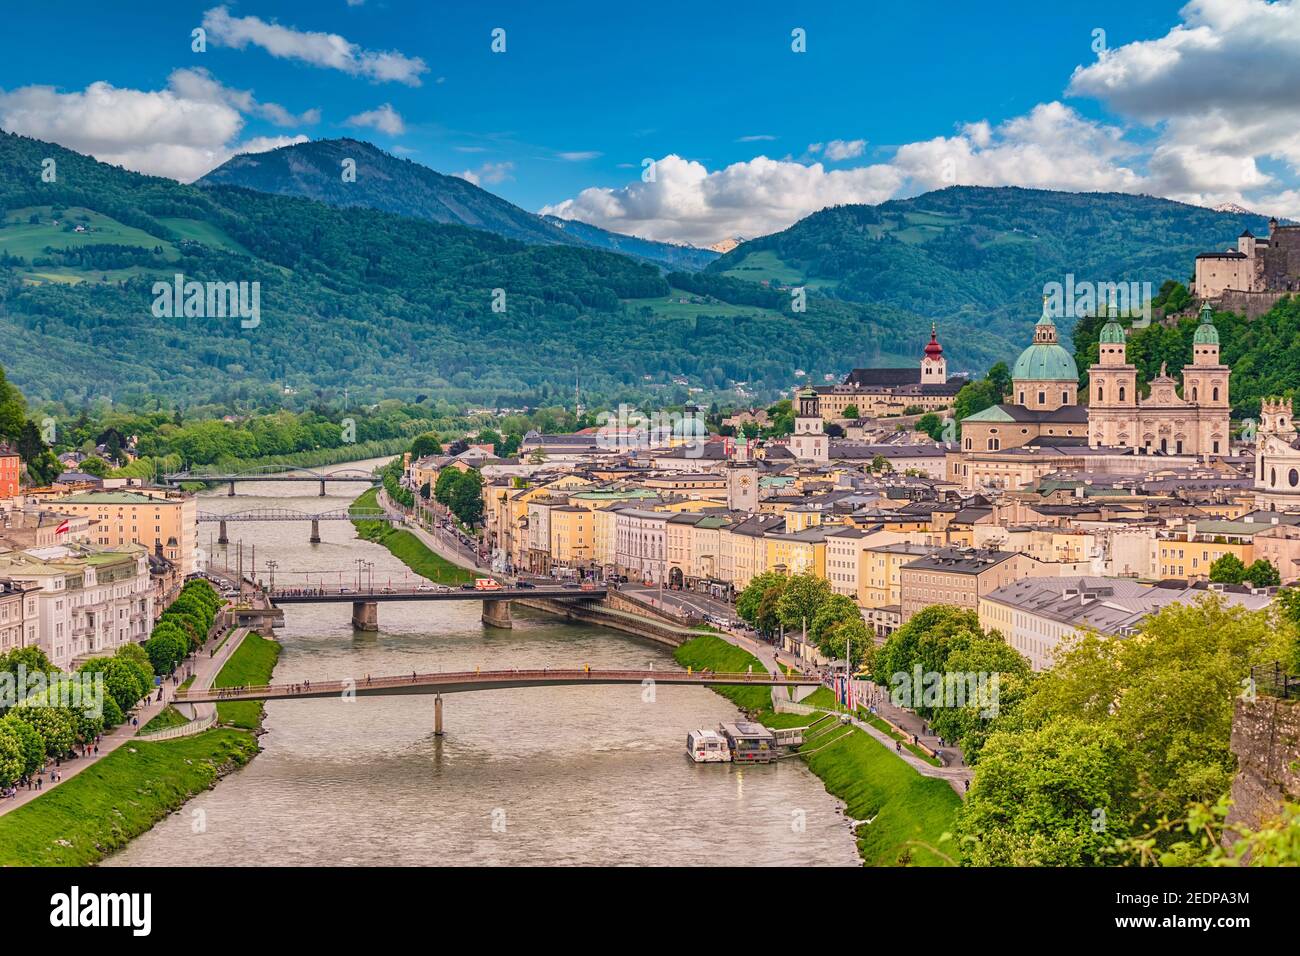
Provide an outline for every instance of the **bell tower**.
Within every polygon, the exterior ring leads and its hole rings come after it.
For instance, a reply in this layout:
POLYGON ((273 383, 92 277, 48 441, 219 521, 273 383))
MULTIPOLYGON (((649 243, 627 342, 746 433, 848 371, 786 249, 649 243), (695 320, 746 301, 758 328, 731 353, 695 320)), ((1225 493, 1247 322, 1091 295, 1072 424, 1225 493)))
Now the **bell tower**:
POLYGON ((1193 362, 1183 368, 1183 400, 1194 408, 1197 424, 1197 443, 1194 451, 1200 454, 1222 455, 1228 453, 1230 400, 1229 395, 1229 368, 1220 362, 1220 340, 1213 322, 1213 309, 1206 301, 1200 311, 1200 320, 1193 339, 1193 362))
POLYGON ((1092 447, 1105 446, 1123 447, 1136 445, 1137 369, 1126 359, 1126 332, 1118 320, 1118 312, 1113 296, 1107 308, 1107 321, 1099 332, 1099 361, 1089 368, 1089 440, 1092 447))
POLYGON ((824 433, 824 424, 820 411, 819 398, 815 390, 809 387, 798 392, 794 432, 790 440, 790 449, 797 460, 825 463, 829 456, 829 439, 824 433))
POLYGON ((924 349, 924 354, 921 364, 921 376, 920 381, 921 385, 934 384, 943 384, 947 381, 946 366, 946 360, 943 355, 943 348, 937 340, 936 324, 932 322, 931 339, 924 349))

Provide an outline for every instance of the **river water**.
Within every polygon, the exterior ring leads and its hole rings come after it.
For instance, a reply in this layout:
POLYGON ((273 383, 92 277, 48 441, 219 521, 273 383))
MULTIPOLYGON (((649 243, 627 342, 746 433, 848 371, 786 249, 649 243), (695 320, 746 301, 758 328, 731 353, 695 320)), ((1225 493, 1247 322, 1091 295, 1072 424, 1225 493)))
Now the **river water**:
MULTIPOLYGON (((517 689, 444 696, 444 738, 434 737, 431 696, 271 702, 267 705, 261 754, 109 859, 105 865, 563 865, 857 865, 859 857, 842 806, 797 759, 759 768, 693 764, 683 753, 686 732, 736 717, 734 706, 705 688, 658 686, 649 702, 638 685, 517 689)), ((515 608, 513 630, 486 628, 477 602, 380 604, 378 633, 352 630, 349 604, 288 606, 284 627, 274 632, 283 649, 275 674, 277 682, 462 669, 591 665, 597 668, 674 668, 669 649, 631 636, 515 608)), ((255 544, 257 573, 267 577, 266 560, 277 561, 276 586, 318 581, 356 583, 358 557, 372 563, 374 585, 406 579, 406 567, 380 546, 356 538, 349 522, 321 522, 322 543, 309 546, 307 523, 230 523, 231 561, 242 539, 247 571, 255 544)), ((329 497, 319 498, 315 484, 240 484, 233 499, 223 489, 203 495, 199 510, 227 513, 271 506, 318 512, 343 506, 365 486, 329 485, 329 497)), ((215 565, 226 560, 211 524, 201 524, 200 544, 215 565)))

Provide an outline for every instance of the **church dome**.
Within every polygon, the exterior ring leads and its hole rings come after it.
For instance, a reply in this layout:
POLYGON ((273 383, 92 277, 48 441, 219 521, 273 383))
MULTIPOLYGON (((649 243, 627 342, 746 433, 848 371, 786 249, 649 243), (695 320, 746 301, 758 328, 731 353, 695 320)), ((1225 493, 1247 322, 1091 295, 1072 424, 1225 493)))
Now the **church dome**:
POLYGON ((1200 323, 1194 335, 1194 344, 1203 345, 1219 345, 1219 338, 1217 330, 1213 323, 1211 305, 1206 301, 1200 312, 1200 323))
POLYGON ((1012 371, 1012 380, 1047 381, 1069 381, 1077 383, 1078 377, 1077 367, 1073 358, 1067 350, 1058 343, 1056 328, 1048 306, 1048 301, 1045 296, 1043 312, 1035 328, 1034 343, 1025 349, 1016 361, 1012 371))
POLYGON ((1098 339, 1101 344, 1126 344, 1126 339, 1125 332, 1123 326, 1114 321, 1109 321, 1103 325, 1098 339))

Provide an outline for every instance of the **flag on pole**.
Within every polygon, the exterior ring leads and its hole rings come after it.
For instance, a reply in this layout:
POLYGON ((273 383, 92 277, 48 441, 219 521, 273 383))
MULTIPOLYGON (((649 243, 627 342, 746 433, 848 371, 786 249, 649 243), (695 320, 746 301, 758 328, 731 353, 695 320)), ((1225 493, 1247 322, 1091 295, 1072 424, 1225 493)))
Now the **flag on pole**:
POLYGON ((57 526, 55 533, 57 535, 69 532, 70 525, 69 520, 65 519, 57 526))

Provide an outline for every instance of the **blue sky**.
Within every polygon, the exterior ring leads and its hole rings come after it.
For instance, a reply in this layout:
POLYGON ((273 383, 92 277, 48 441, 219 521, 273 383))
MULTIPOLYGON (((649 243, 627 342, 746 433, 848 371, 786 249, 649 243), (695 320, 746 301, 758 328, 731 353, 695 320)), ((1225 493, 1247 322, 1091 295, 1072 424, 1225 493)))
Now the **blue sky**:
POLYGON ((440 170, 462 175, 530 210, 546 210, 654 238, 701 242, 772 231, 832 202, 875 202, 956 182, 1149 192, 1204 204, 1237 202, 1280 215, 1299 215, 1300 9, 1292 0, 1022 2, 838 3, 653 3, 449 3, 396 0, 248 0, 213 3, 66 0, 56 16, 37 3, 7 8, 0 60, 0 125, 142 170, 190 180, 237 152, 306 138, 356 136, 440 170), (207 51, 191 51, 191 29, 207 27, 207 51), (793 28, 806 30, 806 53, 791 50, 793 28), (493 29, 505 29, 505 53, 491 52, 493 29), (656 160, 654 183, 640 181, 645 158, 656 160))

